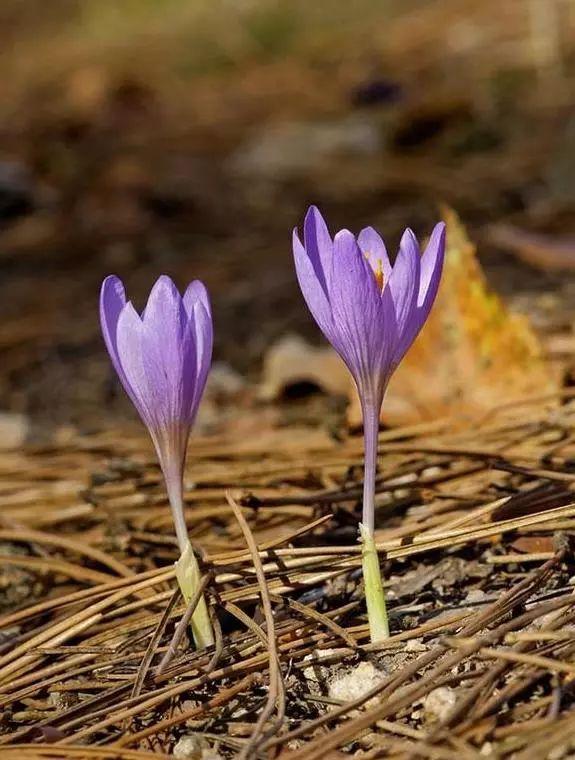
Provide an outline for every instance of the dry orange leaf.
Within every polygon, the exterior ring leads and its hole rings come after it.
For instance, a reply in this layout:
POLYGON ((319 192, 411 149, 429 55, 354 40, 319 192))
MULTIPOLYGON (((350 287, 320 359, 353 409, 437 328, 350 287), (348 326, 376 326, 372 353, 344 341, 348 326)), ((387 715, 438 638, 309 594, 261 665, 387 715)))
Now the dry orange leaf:
MULTIPOLYGON (((490 291, 476 256, 476 250, 455 212, 446 209, 444 215, 447 226, 447 249, 444 272, 437 300, 427 323, 392 379, 383 405, 382 420, 389 425, 403 425, 448 416, 461 420, 472 420, 496 406, 535 394, 553 393, 558 387, 558 378, 544 358, 541 345, 525 316, 511 313, 496 294, 490 291)), ((360 425, 361 417, 357 396, 353 391, 349 413, 349 424, 360 425)))

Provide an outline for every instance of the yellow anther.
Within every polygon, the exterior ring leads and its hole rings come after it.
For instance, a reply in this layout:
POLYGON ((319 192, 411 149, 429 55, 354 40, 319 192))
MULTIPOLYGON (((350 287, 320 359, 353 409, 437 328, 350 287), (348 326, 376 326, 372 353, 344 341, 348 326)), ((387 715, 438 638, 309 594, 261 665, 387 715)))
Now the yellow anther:
POLYGON ((377 285, 380 291, 383 291, 384 285, 384 276, 381 259, 378 258, 376 268, 374 271, 374 273, 377 285))
POLYGON ((384 275, 381 259, 377 259, 375 270, 373 266, 370 252, 366 251, 364 255, 367 260, 372 268, 377 285, 380 290, 383 291, 384 284, 385 280, 384 275))

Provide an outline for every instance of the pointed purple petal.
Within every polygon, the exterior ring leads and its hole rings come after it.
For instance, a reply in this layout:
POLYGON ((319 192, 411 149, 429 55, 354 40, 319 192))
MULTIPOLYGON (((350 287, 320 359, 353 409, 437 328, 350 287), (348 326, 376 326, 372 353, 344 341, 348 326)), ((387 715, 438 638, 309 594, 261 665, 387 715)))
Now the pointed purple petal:
POLYGON ((164 377, 164 392, 170 407, 170 417, 177 417, 177 400, 185 392, 183 339, 188 319, 179 291, 169 277, 163 276, 157 280, 151 292, 145 309, 143 340, 144 360, 150 363, 152 367, 164 377))
POLYGON ((328 340, 332 341, 333 329, 331 307, 326 292, 319 279, 307 252, 300 242, 296 228, 293 232, 293 251, 297 278, 303 295, 309 309, 321 330, 328 340))
POLYGON ((189 411, 190 425, 195 418, 205 387, 212 360, 213 340, 213 325, 211 316, 206 309, 202 301, 197 301, 194 307, 193 315, 190 321, 190 326, 193 330, 196 356, 196 372, 193 397, 190 402, 189 411))
MULTIPOLYGON (((173 424, 185 428, 187 436, 195 417, 196 409, 195 401, 197 392, 198 362, 198 343, 194 319, 190 319, 187 323, 181 343, 181 366, 179 382, 174 388, 173 407, 173 424)), ((204 308, 200 303, 197 308, 204 308)))
POLYGON ((172 342, 175 334, 181 336, 185 327, 187 317, 179 291, 171 279, 165 275, 161 275, 155 283, 149 295, 142 319, 145 325, 164 331, 169 331, 172 342))
POLYGON ((317 207, 311 206, 308 210, 304 222, 304 246, 317 278, 326 294, 329 298, 330 277, 333 252, 333 243, 326 224, 317 207))
POLYGON ((117 341, 117 328, 120 315, 126 304, 125 290, 122 282, 117 276, 113 275, 105 278, 102 284, 100 298, 100 318, 103 337, 114 368, 124 389, 133 402, 136 403, 132 389, 123 369, 118 352, 117 341))
POLYGON ((116 335, 118 358, 121 370, 119 376, 125 378, 125 387, 144 422, 149 427, 153 426, 154 420, 150 412, 152 404, 151 395, 146 369, 143 360, 143 349, 142 345, 144 328, 140 317, 134 308, 131 302, 127 302, 118 319, 116 335))
POLYGON ((397 365, 395 362, 395 352, 398 341, 398 327, 395 306, 390 289, 384 287, 381 297, 382 313, 383 311, 382 324, 384 325, 385 335, 383 348, 380 361, 385 385, 386 385, 397 365))
POLYGON ((183 299, 189 322, 188 329, 193 336, 195 360, 194 388, 187 407, 187 413, 191 425, 195 418, 203 393, 211 365, 213 345, 213 325, 210 300, 207 290, 201 281, 196 280, 191 283, 186 290, 183 299))
POLYGON ((443 267, 445 249, 446 231, 445 223, 441 222, 434 227, 426 248, 421 258, 421 278, 418 299, 418 307, 423 309, 425 319, 431 308, 435 299, 439 285, 443 267))
POLYGON ((397 329, 397 342, 394 352, 394 361, 397 365, 413 341, 414 337, 413 333, 416 321, 416 311, 420 280, 420 253, 418 243, 412 231, 408 228, 402 237, 400 244, 400 249, 386 288, 390 290, 395 310, 397 329))
POLYGON ((172 366, 165 365, 166 354, 162 352, 161 340, 140 318, 129 302, 120 316, 118 327, 118 350, 124 372, 133 391, 135 405, 150 433, 166 477, 183 463, 189 430, 189 422, 183 411, 185 399, 192 396, 195 383, 195 341, 191 341, 187 350, 184 338, 178 355, 172 356, 172 366))
POLYGON ((346 363, 358 385, 367 391, 378 391, 386 371, 385 363, 386 343, 394 336, 387 333, 392 326, 386 324, 383 300, 375 279, 373 271, 360 250, 352 234, 346 230, 342 230, 335 236, 331 288, 331 302, 333 311, 334 329, 337 339, 334 346, 346 363))
POLYGON ((434 228, 426 249, 421 259, 421 277, 416 306, 411 315, 407 329, 403 333, 400 345, 395 357, 397 363, 401 360, 421 330, 428 316, 436 297, 442 272, 445 246, 445 225, 441 223, 434 228))
POLYGON ((195 280, 190 283, 185 292, 183 298, 184 307, 189 319, 192 315, 193 309, 197 301, 200 301, 209 315, 211 316, 211 306, 209 296, 206 288, 202 282, 198 280, 195 280))
POLYGON ((105 343, 111 358, 116 368, 117 356, 116 335, 116 331, 119 315, 126 303, 125 289, 120 279, 116 275, 112 275, 105 278, 101 286, 100 301, 100 318, 102 331, 105 343))

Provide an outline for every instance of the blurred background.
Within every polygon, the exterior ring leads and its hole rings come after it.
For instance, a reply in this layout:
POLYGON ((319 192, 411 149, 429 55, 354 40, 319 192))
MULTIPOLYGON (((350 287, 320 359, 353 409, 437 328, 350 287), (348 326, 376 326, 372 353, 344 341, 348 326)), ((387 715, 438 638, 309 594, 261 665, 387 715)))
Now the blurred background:
POLYGON ((479 247, 479 258, 490 285, 513 310, 527 314, 536 331, 563 330, 569 342, 575 297, 575 2, 571 0, 335 0, 319 3, 302 0, 18 0, 3 0, 0 9, 0 404, 5 436, 18 435, 29 425, 97 427, 118 416, 135 419, 115 380, 100 337, 97 310, 99 283, 107 273, 119 274, 139 307, 159 273, 171 274, 182 288, 192 278, 203 278, 213 297, 221 388, 235 390, 247 379, 257 383, 269 348, 289 332, 320 342, 298 290, 291 260, 291 231, 312 201, 321 207, 333 228, 375 225, 394 249, 406 224, 424 238, 445 205, 454 209, 479 247))

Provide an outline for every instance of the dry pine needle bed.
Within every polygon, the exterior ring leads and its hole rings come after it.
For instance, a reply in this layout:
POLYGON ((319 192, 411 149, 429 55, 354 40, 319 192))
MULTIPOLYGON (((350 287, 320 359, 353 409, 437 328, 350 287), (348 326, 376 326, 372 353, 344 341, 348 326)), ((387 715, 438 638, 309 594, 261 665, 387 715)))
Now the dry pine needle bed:
POLYGON ((447 421, 380 433, 377 499, 377 540, 385 570, 392 635, 384 645, 370 645, 361 586, 359 549, 355 534, 361 494, 362 439, 334 440, 321 430, 293 426, 236 441, 232 435, 194 440, 185 477, 189 534, 203 557, 207 593, 216 625, 216 646, 196 654, 180 621, 186 612, 175 582, 173 564, 178 555, 161 477, 145 436, 93 434, 4 454, 0 462, 0 582, 0 684, 2 760, 134 760, 165 757, 334 758, 345 755, 369 758, 456 758, 511 757, 521 760, 568 757, 575 730, 572 681, 575 674, 575 568, 570 538, 575 527, 574 403, 567 392, 560 398, 534 398, 497 409, 466 430, 456 429, 447 421))

